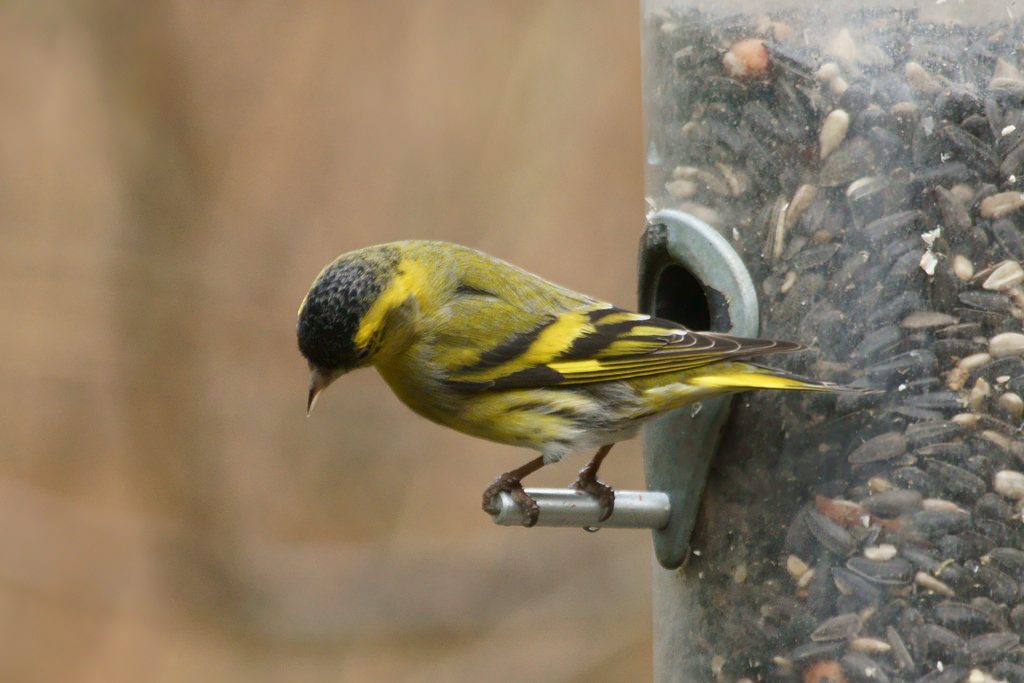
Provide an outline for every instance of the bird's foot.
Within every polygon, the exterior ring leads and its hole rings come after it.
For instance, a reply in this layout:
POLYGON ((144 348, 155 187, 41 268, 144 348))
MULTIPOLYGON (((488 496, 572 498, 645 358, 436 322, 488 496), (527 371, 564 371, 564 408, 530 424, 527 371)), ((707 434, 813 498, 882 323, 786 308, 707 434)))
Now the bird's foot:
POLYGON ((615 496, 613 488, 596 479, 597 468, 592 461, 580 470, 578 477, 571 487, 579 491, 590 495, 596 499, 603 512, 599 519, 600 523, 606 520, 611 516, 614 509, 614 500, 615 496))
POLYGON ((536 501, 526 494, 519 478, 510 471, 499 476, 483 493, 483 510, 489 514, 494 515, 500 511, 500 494, 507 491, 524 515, 523 527, 533 527, 537 522, 539 514, 539 507, 536 501))

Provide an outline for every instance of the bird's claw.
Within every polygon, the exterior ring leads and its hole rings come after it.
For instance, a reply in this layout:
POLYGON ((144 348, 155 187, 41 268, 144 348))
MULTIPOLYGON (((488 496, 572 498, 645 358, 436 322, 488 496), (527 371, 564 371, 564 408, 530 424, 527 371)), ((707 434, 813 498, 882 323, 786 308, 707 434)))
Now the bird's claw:
POLYGON ((489 514, 496 515, 500 510, 500 493, 508 492, 524 516, 523 527, 533 527, 537 522, 539 514, 539 507, 535 500, 526 494, 519 478, 510 473, 505 473, 500 476, 484 491, 482 509, 489 514))
POLYGON ((613 488, 596 479, 596 468, 592 467, 593 463, 589 463, 580 470, 578 477, 571 487, 596 499, 602 511, 602 515, 598 521, 603 522, 609 518, 613 512, 615 495, 613 488))

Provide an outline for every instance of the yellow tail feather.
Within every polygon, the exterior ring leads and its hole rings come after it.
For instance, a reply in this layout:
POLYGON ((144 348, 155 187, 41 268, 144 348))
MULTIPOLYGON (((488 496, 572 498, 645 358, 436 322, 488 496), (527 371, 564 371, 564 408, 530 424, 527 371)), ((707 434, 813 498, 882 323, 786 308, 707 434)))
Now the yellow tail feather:
POLYGON ((745 389, 763 389, 869 393, 873 390, 842 386, 829 382, 813 380, 790 375, 784 375, 778 372, 765 369, 764 372, 751 371, 731 372, 701 375, 686 378, 686 382, 691 385, 707 387, 745 389))

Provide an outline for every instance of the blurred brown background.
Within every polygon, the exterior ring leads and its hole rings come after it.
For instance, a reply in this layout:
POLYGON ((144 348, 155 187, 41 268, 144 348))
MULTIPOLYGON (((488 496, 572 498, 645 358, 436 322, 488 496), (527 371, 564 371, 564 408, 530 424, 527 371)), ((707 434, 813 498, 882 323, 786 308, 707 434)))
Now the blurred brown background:
MULTIPOLYGON (((479 509, 480 492, 496 475, 534 456, 437 428, 401 407, 372 370, 348 376, 325 395, 310 420, 305 417, 306 370, 293 340, 296 306, 321 265, 344 250, 399 238, 441 238, 467 243, 602 298, 632 305, 636 246, 643 218, 638 3, 620 0, 393 2, 41 2, 13 0, 0 5, 0 326, 0 641, 0 681, 229 681, 642 680, 650 677, 650 537, 644 532, 498 529, 479 509)), ((643 485, 638 443, 618 446, 605 469, 606 479, 623 488, 643 485)), ((565 485, 586 459, 580 457, 538 474, 533 485, 565 485)))

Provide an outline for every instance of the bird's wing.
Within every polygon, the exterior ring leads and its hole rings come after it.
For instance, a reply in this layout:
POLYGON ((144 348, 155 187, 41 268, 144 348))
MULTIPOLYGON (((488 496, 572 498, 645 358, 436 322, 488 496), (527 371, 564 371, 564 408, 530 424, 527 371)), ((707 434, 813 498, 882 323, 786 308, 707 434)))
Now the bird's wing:
POLYGON ((624 380, 659 374, 682 372, 721 361, 745 359, 766 354, 802 350, 804 346, 798 343, 734 337, 722 334, 691 331, 673 322, 623 310, 606 304, 597 304, 556 314, 547 315, 532 327, 506 336, 497 344, 476 355, 471 361, 454 368, 447 378, 447 383, 455 388, 473 391, 544 387, 624 380))

